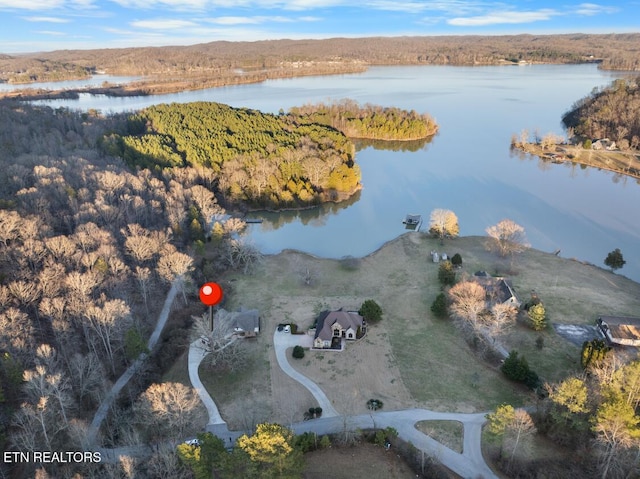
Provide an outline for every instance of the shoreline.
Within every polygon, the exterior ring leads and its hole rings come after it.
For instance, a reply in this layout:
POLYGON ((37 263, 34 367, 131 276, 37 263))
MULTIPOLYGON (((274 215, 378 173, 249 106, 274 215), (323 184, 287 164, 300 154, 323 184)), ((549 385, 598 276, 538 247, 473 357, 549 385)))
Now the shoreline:
POLYGON ((625 151, 615 150, 601 150, 585 149, 580 146, 570 145, 554 145, 548 148, 545 148, 538 144, 530 143, 517 143, 511 145, 512 148, 531 155, 536 156, 543 161, 558 164, 568 163, 582 165, 588 167, 596 168, 636 179, 640 179, 640 151, 634 150, 625 151))
MULTIPOLYGON (((229 76, 211 77, 194 76, 181 79, 173 78, 171 73, 164 81, 161 77, 149 75, 140 80, 131 83, 98 87, 51 90, 43 90, 37 88, 0 92, 0 99, 9 98, 24 101, 67 99, 77 99, 80 94, 103 95, 110 97, 151 96, 178 93, 238 85, 262 83, 269 80, 301 78, 307 76, 329 76, 345 74, 353 74, 366 72, 370 67, 399 66, 445 66, 464 67, 519 66, 523 65, 505 60, 500 60, 495 62, 477 63, 428 63, 408 62, 391 64, 371 62, 343 63, 337 68, 323 69, 321 64, 319 70, 268 70, 254 74, 233 74, 229 76)), ((594 61, 588 61, 561 63, 551 62, 529 61, 525 65, 567 65, 598 64, 601 69, 601 63, 594 61)), ((37 82, 19 83, 24 85, 41 83, 37 82)), ((68 81, 73 79, 59 80, 68 81)), ((423 138, 412 139, 418 140, 423 138)))
MULTIPOLYGON (((261 253, 265 256, 274 257, 291 253, 303 255, 318 260, 340 261, 346 258, 353 258, 359 260, 363 260, 368 259, 381 252, 386 248, 397 242, 404 241, 405 237, 416 235, 432 238, 429 234, 424 232, 407 231, 386 241, 372 251, 361 256, 345 255, 341 257, 329 257, 321 256, 296 248, 285 248, 276 253, 261 253)), ((606 273, 614 274, 616 277, 623 278, 636 284, 640 285, 640 282, 626 276, 620 272, 611 273, 608 269, 585 260, 574 257, 564 257, 554 251, 546 251, 531 247, 524 250, 556 258, 560 260, 571 261, 589 267, 594 267, 606 273)), ((445 246, 452 250, 458 240, 474 241, 481 242, 486 240, 487 236, 475 235, 466 235, 447 240, 449 241, 445 246)))

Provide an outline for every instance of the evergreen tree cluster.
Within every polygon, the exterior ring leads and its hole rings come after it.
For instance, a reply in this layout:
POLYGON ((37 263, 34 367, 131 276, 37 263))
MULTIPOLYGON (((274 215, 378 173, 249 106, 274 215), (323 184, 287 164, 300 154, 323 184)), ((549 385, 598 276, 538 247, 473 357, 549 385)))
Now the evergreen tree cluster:
POLYGON ((290 114, 299 122, 328 125, 341 131, 350 138, 386 140, 414 140, 421 139, 434 135, 437 131, 437 126, 434 120, 427 114, 419 114, 413 110, 408 111, 393 107, 384 107, 368 104, 361 106, 353 100, 347 99, 329 104, 320 103, 315 105, 307 105, 290 109, 290 114))
POLYGON ((187 166, 211 168, 216 174, 217 188, 228 202, 247 202, 256 206, 281 207, 315 204, 323 201, 340 199, 351 194, 359 187, 360 171, 354 160, 355 147, 347 137, 333 128, 318 124, 298 123, 293 117, 272 115, 249 109, 208 102, 198 102, 186 104, 155 105, 129 117, 125 135, 112 134, 101 139, 103 150, 109 154, 122 157, 130 166, 160 170, 166 168, 187 166))
POLYGON ((592 339, 594 340, 584 342, 582 346, 581 355, 581 366, 586 369, 591 365, 596 365, 601 363, 605 358, 607 354, 611 349, 604 340, 598 339, 592 339))
POLYGON ((523 383, 532 389, 536 389, 540 384, 540 380, 537 374, 532 370, 531 370, 525 357, 518 355, 517 351, 512 350, 504 361, 501 367, 501 370, 506 377, 510 380, 523 383))

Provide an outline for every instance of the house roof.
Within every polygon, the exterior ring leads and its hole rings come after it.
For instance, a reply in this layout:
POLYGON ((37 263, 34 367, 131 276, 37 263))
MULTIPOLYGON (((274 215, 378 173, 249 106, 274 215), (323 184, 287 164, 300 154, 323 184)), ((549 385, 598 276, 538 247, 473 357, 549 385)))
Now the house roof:
POLYGON ((246 332, 252 332, 259 328, 259 312, 256 308, 252 310, 242 310, 236 313, 233 313, 232 321, 232 325, 234 329, 240 329, 246 332))
POLYGON ((314 339, 331 340, 333 337, 333 332, 332 327, 336 322, 345 330, 351 328, 355 330, 363 325, 363 317, 357 313, 344 311, 341 309, 337 311, 323 311, 319 316, 317 322, 315 335, 314 339))
POLYGON ((487 276, 479 276, 477 272, 473 279, 473 280, 482 286, 485 290, 492 302, 503 303, 514 297, 517 302, 517 297, 509 280, 487 276))

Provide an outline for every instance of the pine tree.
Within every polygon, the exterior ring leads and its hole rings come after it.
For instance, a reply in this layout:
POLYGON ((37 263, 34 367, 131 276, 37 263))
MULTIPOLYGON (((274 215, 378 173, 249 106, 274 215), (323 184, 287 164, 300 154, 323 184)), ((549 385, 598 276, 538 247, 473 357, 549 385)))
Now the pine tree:
POLYGON ((530 307, 528 312, 528 316, 530 320, 532 328, 537 331, 541 331, 545 329, 547 325, 546 322, 546 312, 544 306, 540 303, 534 305, 530 307))

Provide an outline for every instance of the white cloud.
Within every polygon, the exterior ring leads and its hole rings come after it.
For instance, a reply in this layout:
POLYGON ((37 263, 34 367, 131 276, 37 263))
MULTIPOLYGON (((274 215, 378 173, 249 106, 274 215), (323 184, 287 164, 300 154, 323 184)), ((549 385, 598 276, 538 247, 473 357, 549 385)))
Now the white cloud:
POLYGON ((68 35, 64 32, 57 31, 43 30, 38 30, 40 31, 35 31, 34 33, 46 35, 57 36, 64 36, 68 35))
POLYGON ((203 9, 209 5, 217 3, 218 2, 212 2, 208 0, 110 0, 126 8, 149 9, 160 7, 168 7, 183 10, 196 9, 194 10, 203 9))
POLYGON ((517 24, 548 20, 552 17, 558 15, 557 11, 550 9, 543 9, 536 11, 513 11, 495 12, 484 15, 468 17, 458 17, 447 20, 447 24, 455 26, 483 26, 501 24, 517 24))
POLYGON ((58 8, 64 6, 65 0, 0 0, 0 9, 6 9, 8 8, 13 9, 36 10, 48 10, 58 8))
POLYGON ((605 6, 589 3, 583 3, 578 6, 576 13, 580 15, 591 16, 602 14, 608 14, 617 12, 618 8, 605 6))
POLYGON ((254 25, 268 23, 283 23, 306 22, 311 22, 320 21, 321 18, 309 16, 296 17, 276 16, 223 16, 221 17, 212 17, 203 19, 205 22, 217 25, 254 25))
POLYGON ((36 16, 31 16, 29 17, 21 17, 25 20, 31 22, 35 22, 56 23, 68 23, 71 21, 68 19, 56 17, 36 16))
POLYGON ((58 9, 73 8, 89 8, 93 7, 94 0, 0 0, 0 10, 7 9, 14 9, 34 11, 42 11, 58 9))
POLYGON ((429 5, 423 2, 411 1, 376 0, 370 1, 364 5, 374 9, 388 11, 392 11, 408 13, 420 13, 431 8, 429 5))
POLYGON ((165 30, 185 28, 197 26, 197 24, 193 22, 184 20, 166 19, 151 19, 147 20, 142 20, 130 22, 131 27, 155 30, 165 30))

